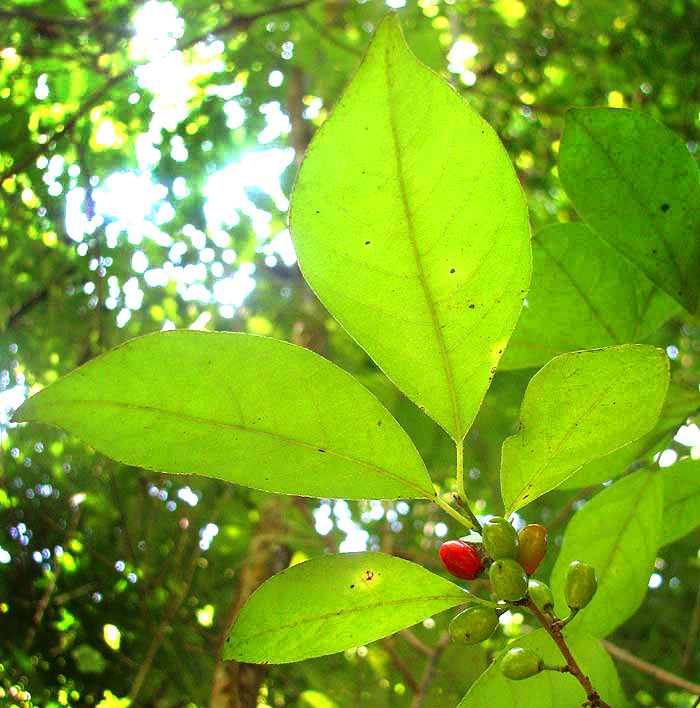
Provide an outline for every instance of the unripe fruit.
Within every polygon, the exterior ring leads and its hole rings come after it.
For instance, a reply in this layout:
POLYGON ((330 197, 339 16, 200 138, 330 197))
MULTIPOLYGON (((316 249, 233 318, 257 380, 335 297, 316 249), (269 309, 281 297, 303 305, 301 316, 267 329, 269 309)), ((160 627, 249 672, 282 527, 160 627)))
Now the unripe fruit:
POLYGON ((528 594, 530 598, 540 611, 545 612, 550 612, 553 608, 554 603, 552 591, 545 583, 531 578, 528 583, 528 594))
POLYGON ((451 540, 442 544, 439 550, 440 559, 447 570, 456 577, 470 580, 476 578, 482 570, 483 565, 482 560, 477 550, 463 541, 459 540, 451 540))
POLYGON ((578 610, 582 609, 589 603, 596 591, 597 587, 597 579, 595 571, 593 567, 585 563, 578 561, 573 561, 568 567, 565 580, 565 596, 567 604, 571 609, 578 610))
POLYGON ((484 606, 474 606, 465 610, 453 618, 449 626, 449 633, 451 641, 469 644, 475 644, 488 638, 493 632, 498 624, 498 615, 494 609, 484 606))
POLYGON ((503 600, 509 602, 514 602, 521 599, 526 595, 528 587, 528 579, 522 567, 514 560, 510 558, 503 558, 495 561, 491 566, 489 572, 489 576, 493 592, 499 600, 503 600))
POLYGON ((505 518, 499 517, 494 517, 484 523, 482 533, 484 548, 488 557, 497 560, 503 558, 517 558, 519 541, 517 533, 513 527, 505 518))
POLYGON ((547 547, 547 532, 544 526, 537 524, 529 524, 522 529, 518 534, 519 540, 519 547, 517 559, 528 575, 532 575, 535 571, 544 557, 547 547))
POLYGON ((541 671, 543 667, 543 661, 534 651, 524 648, 513 648, 506 653, 501 660, 500 664, 503 675, 512 680, 521 680, 535 675, 541 671))

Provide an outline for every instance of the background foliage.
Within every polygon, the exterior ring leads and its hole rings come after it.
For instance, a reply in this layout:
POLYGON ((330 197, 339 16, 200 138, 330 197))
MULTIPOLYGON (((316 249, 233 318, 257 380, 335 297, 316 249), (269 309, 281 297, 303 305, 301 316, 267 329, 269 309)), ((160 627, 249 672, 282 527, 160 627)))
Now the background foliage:
MULTIPOLYGON (((497 634, 483 651, 446 645, 447 612, 395 637, 345 653, 274 668, 216 661, 228 625, 260 581, 293 562, 337 548, 380 550, 413 560, 441 573, 436 552, 442 538, 460 533, 451 520, 427 502, 351 502, 275 496, 210 479, 167 476, 118 465, 53 429, 10 426, 8 414, 28 393, 130 337, 172 327, 264 333, 308 347, 344 367, 374 392, 412 435, 434 479, 452 483, 452 450, 450 439, 398 392, 326 312, 300 277, 286 233, 287 197, 306 146, 355 68, 386 5, 378 0, 308 0, 278 5, 266 1, 129 3, 113 0, 6 2, 0 12, 0 410, 2 467, 0 489, 0 689, 17 705, 135 705, 158 706, 444 706, 455 705, 506 640, 497 634)), ((700 120, 699 4, 697 0, 558 2, 395 0, 408 43, 419 58, 448 80, 495 129, 511 155, 526 194, 533 230, 576 218, 558 180, 558 147, 566 108, 592 105, 634 108, 655 116, 684 139, 695 156, 700 120)), ((697 676, 700 604, 697 530, 679 529, 663 548, 641 609, 610 637, 625 691, 634 705, 689 706, 693 687, 659 681, 624 650, 679 676, 697 676)), ((662 420, 646 443, 567 484, 523 510, 525 520, 547 524, 554 551, 571 514, 600 490, 600 482, 665 450, 661 465, 691 455, 700 438, 675 432, 700 409, 700 327, 681 312, 661 327, 649 322, 639 338, 666 348, 672 360, 672 388, 662 420)), ((465 445, 470 491, 480 513, 500 512, 497 476, 502 441, 516 431, 518 411, 533 362, 513 355, 511 369, 497 374, 465 445)), ((513 615, 504 627, 507 636, 523 634, 522 616, 513 615)), ((671 465, 667 474, 689 474, 671 465)))

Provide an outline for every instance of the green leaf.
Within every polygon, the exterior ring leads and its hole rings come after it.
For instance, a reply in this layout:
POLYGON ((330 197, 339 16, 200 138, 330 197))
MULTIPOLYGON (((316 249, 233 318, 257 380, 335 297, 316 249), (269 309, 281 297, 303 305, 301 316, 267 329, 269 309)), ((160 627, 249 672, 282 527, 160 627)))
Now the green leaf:
POLYGON ((414 59, 403 39, 396 16, 382 22, 361 66, 331 115, 313 140, 300 171, 292 198, 290 223, 294 244, 304 276, 329 310, 403 392, 457 440, 462 440, 477 412, 519 314, 531 274, 530 237, 524 196, 509 159, 496 134, 445 81, 414 59))
POLYGON ((595 568, 598 578, 598 589, 589 605, 578 613, 569 626, 599 637, 606 636, 633 614, 640 605, 647 590, 649 577, 653 569, 658 547, 663 510, 663 487, 662 475, 655 471, 646 470, 637 472, 618 481, 598 494, 573 516, 566 529, 561 549, 553 570, 550 583, 555 599, 555 609, 561 617, 568 612, 564 596, 564 579, 569 564, 575 560, 586 562, 595 568))
POLYGON ((545 227, 533 239, 533 282, 527 297, 527 302, 498 369, 536 367, 563 352, 641 341, 681 309, 678 304, 650 281, 610 246, 581 223, 563 223, 545 227))
POLYGON ((585 463, 610 452, 648 432, 658 419, 668 386, 669 366, 665 351, 650 346, 630 344, 590 351, 575 352, 557 357, 544 366, 530 381, 522 403, 519 432, 503 441, 501 466, 501 492, 508 515, 557 486, 585 463))
POLYGON ((678 136, 650 116, 632 111, 602 108, 576 109, 567 112, 560 150, 560 175, 563 186, 583 219, 599 234, 691 313, 699 312, 700 292, 700 209, 700 172, 685 144, 678 136))
MULTIPOLYGON (((498 658, 472 686, 457 708, 559 708, 579 708, 585 700, 585 692, 573 675, 547 671, 522 681, 513 681, 502 676, 498 658)), ((566 641, 574 657, 590 679, 593 686, 608 704, 617 708, 623 708, 627 705, 614 664, 597 640, 583 634, 566 631, 566 641)), ((544 629, 539 629, 507 645, 506 650, 516 647, 528 648, 536 652, 548 665, 561 666, 565 661, 557 646, 544 629)))
POLYGON ((630 465, 639 460, 651 463, 654 454, 662 449, 676 434, 680 425, 689 417, 695 415, 700 408, 700 397, 696 388, 691 388, 671 382, 668 389, 666 399, 659 420, 653 429, 637 441, 628 444, 612 453, 588 463, 561 484, 560 489, 571 489, 592 486, 620 476, 630 465))
POLYGON ((659 545, 663 546, 681 538, 700 525, 700 461, 690 459, 686 459, 678 462, 667 469, 662 469, 660 473, 663 481, 664 493, 664 501, 663 518, 659 545))
POLYGON ((203 474, 265 491, 323 497, 367 498, 431 497, 431 484, 426 468, 410 439, 379 401, 346 372, 314 353, 279 340, 238 333, 217 333, 185 330, 158 333, 134 339, 90 362, 38 393, 17 410, 14 420, 50 423, 80 437, 98 450, 123 463, 166 472, 203 474))
POLYGON ((367 552, 328 555, 313 559, 291 567, 269 579, 255 591, 241 611, 224 646, 223 658, 253 663, 286 663, 329 654, 370 642, 412 625, 440 611, 467 602, 471 596, 465 590, 412 562, 380 553, 367 552))

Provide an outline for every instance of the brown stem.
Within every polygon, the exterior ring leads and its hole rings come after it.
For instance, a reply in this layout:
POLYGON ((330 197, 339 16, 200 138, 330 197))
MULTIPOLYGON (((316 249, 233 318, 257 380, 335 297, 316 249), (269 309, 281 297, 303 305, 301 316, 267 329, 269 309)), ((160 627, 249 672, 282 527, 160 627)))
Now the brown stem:
POLYGON ((594 689, 588 677, 584 674, 571 653, 562 634, 560 626, 557 622, 551 623, 537 607, 532 600, 528 598, 526 605, 535 616, 552 638, 557 645, 566 662, 568 668, 568 672, 576 678, 584 689, 587 696, 587 701, 583 705, 592 708, 612 708, 607 703, 603 701, 599 695, 594 689))
POLYGON ((681 669, 686 670, 690 662, 692 652, 700 626, 700 585, 696 594, 695 602, 689 626, 688 634, 684 651, 681 663, 681 669))
POLYGON ((421 708, 434 674, 436 665, 441 655, 447 646, 449 641, 449 637, 446 632, 432 650, 426 662, 422 676, 412 700, 410 708, 421 708))
POLYGON ((652 676, 659 681, 675 687, 692 694, 700 695, 700 684, 691 682, 677 675, 663 669, 634 655, 618 646, 606 640, 601 640, 601 644, 612 657, 627 664, 640 671, 652 676))

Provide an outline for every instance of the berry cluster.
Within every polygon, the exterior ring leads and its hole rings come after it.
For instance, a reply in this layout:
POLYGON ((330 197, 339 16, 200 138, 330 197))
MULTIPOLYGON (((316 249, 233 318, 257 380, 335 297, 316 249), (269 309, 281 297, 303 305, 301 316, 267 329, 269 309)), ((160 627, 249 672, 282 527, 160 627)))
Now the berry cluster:
MULTIPOLYGON (((442 544, 439 553, 443 565, 455 577, 470 580, 487 574, 497 603, 471 606, 453 618, 448 629, 452 641, 473 645, 489 638, 499 624, 499 616, 513 605, 523 606, 530 600, 547 619, 561 628, 567 624, 577 612, 589 603, 597 588, 596 574, 591 566, 579 561, 572 562, 567 571, 565 583, 565 597, 571 612, 567 618, 559 619, 555 616, 552 592, 545 583, 528 577, 535 572, 545 555, 547 547, 547 533, 545 528, 538 524, 527 525, 518 533, 504 517, 493 517, 483 524, 481 541, 450 540, 442 544)), ((539 656, 529 649, 513 648, 506 652, 501 661, 501 670, 506 677, 516 680, 532 676, 545 669, 557 667, 547 667, 539 656)))

